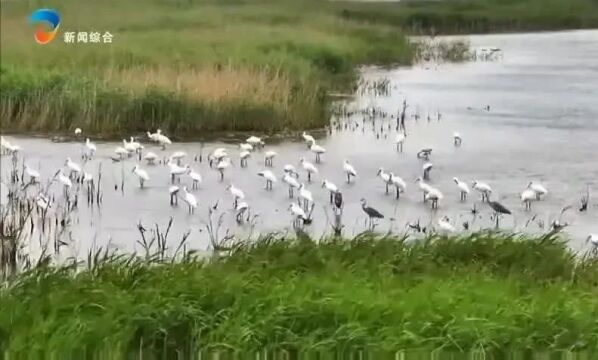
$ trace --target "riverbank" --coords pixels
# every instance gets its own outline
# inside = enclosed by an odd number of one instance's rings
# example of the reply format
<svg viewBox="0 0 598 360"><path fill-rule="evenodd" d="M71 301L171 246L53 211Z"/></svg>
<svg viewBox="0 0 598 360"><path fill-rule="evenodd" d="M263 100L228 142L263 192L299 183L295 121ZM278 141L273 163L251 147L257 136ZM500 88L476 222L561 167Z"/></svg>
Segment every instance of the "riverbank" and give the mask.
<svg viewBox="0 0 598 360"><path fill-rule="evenodd" d="M435 2L407 2L403 4L305 1L259 2L148 2L141 13L135 5L110 0L82 3L69 0L59 0L50 4L60 11L63 21L60 31L110 31L114 36L113 44L65 44L61 38L43 47L33 42L31 26L23 21L33 9L23 2L2 3L1 74L0 114L3 131L68 133L78 126L89 134L100 134L104 138L121 137L123 133L138 133L159 127L172 136L228 131L258 131L264 133L322 127L328 123L329 92L346 91L354 85L355 67L359 64L409 64L417 57L418 49L406 39L407 34L571 28L598 26L597 6L589 0L553 0L548 3L529 0L515 4L491 0L473 3ZM113 17L113 8L118 8L119 18ZM515 13L517 21L505 20ZM449 54L452 61L460 58Z"/></svg>
<svg viewBox="0 0 598 360"><path fill-rule="evenodd" d="M346 351L364 349L392 352L411 349L442 349L446 351L517 351L570 350L591 355L598 347L597 260L576 256L559 239L544 236L532 238L482 232L455 238L437 237L411 244L399 238L380 238L364 235L351 240L323 240L319 242L268 237L252 245L239 246L228 256L203 262L186 257L173 262L121 256L90 256L91 265L81 272L72 267L55 268L43 266L20 276L0 293L0 348L6 354L41 354L78 357L100 354L110 357L135 356L173 358L178 355L187 358L201 350L239 351L241 355L263 350L329 350Z"/></svg>

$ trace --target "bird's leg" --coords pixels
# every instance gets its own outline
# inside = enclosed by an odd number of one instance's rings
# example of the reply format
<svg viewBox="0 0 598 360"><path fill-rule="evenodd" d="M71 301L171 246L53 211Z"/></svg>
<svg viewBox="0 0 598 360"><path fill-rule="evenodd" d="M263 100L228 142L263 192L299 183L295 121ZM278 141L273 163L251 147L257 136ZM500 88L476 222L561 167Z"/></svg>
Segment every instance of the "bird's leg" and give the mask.
<svg viewBox="0 0 598 360"><path fill-rule="evenodd" d="M396 199L399 199L400 197L400 191L399 187L396 187Z"/></svg>
<svg viewBox="0 0 598 360"><path fill-rule="evenodd" d="M224 174L222 170L220 172L221 177L220 175L220 181L224 180L223 179Z"/></svg>
<svg viewBox="0 0 598 360"><path fill-rule="evenodd" d="M308 172L308 182L311 182L311 172Z"/></svg>
<svg viewBox="0 0 598 360"><path fill-rule="evenodd" d="M334 193L330 192L330 202L332 205L333 201L333 194Z"/></svg>
<svg viewBox="0 0 598 360"><path fill-rule="evenodd" d="M386 189L386 194L390 193L389 192L389 186L388 185L390 184L386 183L385 185Z"/></svg>
<svg viewBox="0 0 598 360"><path fill-rule="evenodd" d="M351 174L347 173L347 183L350 183L350 175Z"/></svg>
<svg viewBox="0 0 598 360"><path fill-rule="evenodd" d="M175 175L173 174L171 174L171 183L174 184Z"/></svg>

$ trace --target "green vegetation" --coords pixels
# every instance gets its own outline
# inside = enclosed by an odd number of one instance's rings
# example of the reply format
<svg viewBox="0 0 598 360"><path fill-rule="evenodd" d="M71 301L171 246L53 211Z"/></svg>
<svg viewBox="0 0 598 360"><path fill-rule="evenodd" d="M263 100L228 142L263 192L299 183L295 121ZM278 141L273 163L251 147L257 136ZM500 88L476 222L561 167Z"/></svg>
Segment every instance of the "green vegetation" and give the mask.
<svg viewBox="0 0 598 360"><path fill-rule="evenodd" d="M119 256L97 257L83 268L75 265L56 268L44 264L19 276L0 292L0 349L8 354L80 359L99 354L106 358L188 358L202 350L234 352L255 359L254 351L269 350L287 351L280 359L297 359L296 350L333 350L345 352L361 349L385 351L389 354L402 349L441 349L448 352L477 351L490 355L506 351L552 351L569 350L586 354L583 359L595 358L598 345L598 264L597 259L575 257L560 240L547 236L537 238L491 233L478 233L459 238L436 237L413 243L397 238L363 235L352 240L330 239L315 243L308 239L296 240L267 237L251 245L240 245L229 255L200 261L188 255L175 261Z"/></svg>
<svg viewBox="0 0 598 360"><path fill-rule="evenodd" d="M40 4L34 2L2 1L1 22L0 113L3 131L67 131L80 126L85 132L111 136L141 132L159 127L171 135L201 136L207 132L245 130L268 132L318 127L328 124L326 93L333 90L347 91L353 83L356 65L364 63L392 64L413 62L418 53L417 46L409 44L404 34L560 29L598 26L598 2L594 0L480 0L406 1L399 3L370 3L312 0L169 0L151 0L140 2L108 0L89 1L51 0L42 6L56 8L62 16L61 35L67 31L109 31L114 34L113 44L65 44L61 38L43 47L33 41L33 27L25 20ZM460 59L459 54L450 54L449 59Z"/></svg>

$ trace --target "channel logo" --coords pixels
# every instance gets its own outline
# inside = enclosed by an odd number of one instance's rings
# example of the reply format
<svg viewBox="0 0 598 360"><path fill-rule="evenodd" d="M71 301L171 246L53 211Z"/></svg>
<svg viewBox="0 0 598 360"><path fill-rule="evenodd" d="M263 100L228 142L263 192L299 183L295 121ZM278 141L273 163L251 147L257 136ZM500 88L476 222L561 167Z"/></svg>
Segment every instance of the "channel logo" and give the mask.
<svg viewBox="0 0 598 360"><path fill-rule="evenodd" d="M29 19L29 22L32 23L40 24L37 28L34 37L37 43L43 45L47 44L53 40L57 34L60 23L60 17L57 11L50 9L39 9L32 13ZM45 30L48 24L50 28L50 32ZM42 24L46 24L46 26L42 25Z"/></svg>

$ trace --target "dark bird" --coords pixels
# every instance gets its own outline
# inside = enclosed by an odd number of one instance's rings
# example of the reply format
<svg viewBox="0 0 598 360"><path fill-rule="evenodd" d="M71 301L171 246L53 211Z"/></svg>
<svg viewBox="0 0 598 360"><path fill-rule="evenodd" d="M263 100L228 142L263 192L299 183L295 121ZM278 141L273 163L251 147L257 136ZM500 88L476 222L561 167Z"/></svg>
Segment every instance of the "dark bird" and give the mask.
<svg viewBox="0 0 598 360"><path fill-rule="evenodd" d="M373 219L380 219L385 217L377 210L371 207L367 206L366 200L362 197L361 202L362 210L368 215L370 222L370 227L373 227Z"/></svg>
<svg viewBox="0 0 598 360"><path fill-rule="evenodd" d="M342 211L343 203L343 197L341 192L337 190L334 194L333 199L335 207L340 211L341 209Z"/></svg>
<svg viewBox="0 0 598 360"><path fill-rule="evenodd" d="M499 216L502 214L512 214L510 213L512 212L499 202L495 201L488 200L487 203L494 211L495 212L496 224L496 228L500 227L499 226Z"/></svg>

